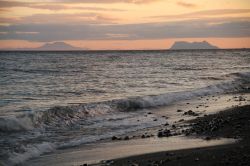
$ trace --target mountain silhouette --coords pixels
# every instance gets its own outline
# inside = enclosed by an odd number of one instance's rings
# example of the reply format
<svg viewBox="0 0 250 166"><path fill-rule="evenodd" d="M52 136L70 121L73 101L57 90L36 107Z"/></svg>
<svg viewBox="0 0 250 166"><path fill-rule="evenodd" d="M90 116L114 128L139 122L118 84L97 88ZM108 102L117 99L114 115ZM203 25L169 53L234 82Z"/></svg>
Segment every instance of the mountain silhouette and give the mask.
<svg viewBox="0 0 250 166"><path fill-rule="evenodd" d="M178 41L179 42L175 42L170 49L173 50L188 50L203 49L219 49L219 48L213 45L212 45L205 41L201 42L192 42Z"/></svg>
<svg viewBox="0 0 250 166"><path fill-rule="evenodd" d="M75 47L63 42L55 42L53 43L47 43L41 46L42 47L35 48L35 50L44 50L53 51L51 50L55 51L59 51L62 50L60 51L71 50L83 50L83 48L81 48Z"/></svg>

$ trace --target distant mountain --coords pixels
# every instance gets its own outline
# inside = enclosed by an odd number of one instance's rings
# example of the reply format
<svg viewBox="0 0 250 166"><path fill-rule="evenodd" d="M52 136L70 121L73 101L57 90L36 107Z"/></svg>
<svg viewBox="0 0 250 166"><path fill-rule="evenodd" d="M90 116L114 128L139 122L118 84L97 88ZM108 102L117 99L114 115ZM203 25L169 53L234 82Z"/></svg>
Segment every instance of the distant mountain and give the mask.
<svg viewBox="0 0 250 166"><path fill-rule="evenodd" d="M12 48L0 49L0 51L63 51L80 50L88 50L87 48L75 47L69 44L62 42L55 42L51 43L47 43L39 47L35 48Z"/></svg>
<svg viewBox="0 0 250 166"><path fill-rule="evenodd" d="M53 43L47 43L41 46L42 47L35 48L32 50L42 50L46 51L44 50L53 51L58 51L73 50L83 50L83 48L74 47L66 43L62 42L55 42Z"/></svg>
<svg viewBox="0 0 250 166"><path fill-rule="evenodd" d="M180 42L175 42L170 49L173 50L187 50L202 49L220 49L217 47L212 45L205 41L201 42L191 42L193 43L182 41L178 41Z"/></svg>

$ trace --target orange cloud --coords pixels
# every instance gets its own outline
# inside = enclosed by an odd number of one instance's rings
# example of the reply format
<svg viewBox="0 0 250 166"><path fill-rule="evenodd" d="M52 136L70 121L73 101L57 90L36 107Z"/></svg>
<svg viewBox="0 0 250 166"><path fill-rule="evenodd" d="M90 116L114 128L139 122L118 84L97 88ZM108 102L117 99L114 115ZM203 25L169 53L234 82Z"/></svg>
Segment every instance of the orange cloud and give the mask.
<svg viewBox="0 0 250 166"><path fill-rule="evenodd" d="M215 16L217 17L226 15L241 14L246 14L250 13L250 9L218 9L214 10L208 10L193 12L189 13L177 14L169 15L153 16L150 18L171 18L175 19L182 18L182 19L187 18L200 18L210 16Z"/></svg>
<svg viewBox="0 0 250 166"><path fill-rule="evenodd" d="M48 9L53 8L57 9L56 6L56 5L67 4L72 4L76 3L80 4L89 3L126 3L139 4L150 3L158 1L161 1L159 0L83 0L85 1L79 0L52 0L48 2L47 1L45 6L45 2L39 1L36 2L32 1L29 2L25 1L12 1L0 0L0 8L20 7L26 7L35 8L39 8L39 6L43 6ZM62 6L57 7L60 8L64 6Z"/></svg>
<svg viewBox="0 0 250 166"><path fill-rule="evenodd" d="M161 1L159 0L83 0L85 1L81 0L57 0L56 2L61 2L76 3L130 3L137 4L150 3L158 1ZM55 2L55 1L52 0L52 2Z"/></svg>
<svg viewBox="0 0 250 166"><path fill-rule="evenodd" d="M181 1L179 1L178 0L177 5L189 8L193 8L198 6L195 4L185 2Z"/></svg>
<svg viewBox="0 0 250 166"><path fill-rule="evenodd" d="M71 6L66 5L68 4L59 3L59 5L57 1L57 3L52 3L34 2L29 2L11 1L2 1L0 0L0 13L1 11L5 11L9 8L18 7L24 7L37 9L41 9L57 11L58 10L67 10L71 9L80 10L85 10L102 11L117 11L121 12L122 11L126 11L126 10L111 8L93 7L87 7Z"/></svg>
<svg viewBox="0 0 250 166"><path fill-rule="evenodd" d="M4 17L0 17L0 22L2 23L21 24L28 24L32 23L37 24L63 24L67 23L76 24L109 24L114 23L117 19L108 15L96 13L77 13L73 14L37 14L29 16L16 18L12 17L6 18Z"/></svg>

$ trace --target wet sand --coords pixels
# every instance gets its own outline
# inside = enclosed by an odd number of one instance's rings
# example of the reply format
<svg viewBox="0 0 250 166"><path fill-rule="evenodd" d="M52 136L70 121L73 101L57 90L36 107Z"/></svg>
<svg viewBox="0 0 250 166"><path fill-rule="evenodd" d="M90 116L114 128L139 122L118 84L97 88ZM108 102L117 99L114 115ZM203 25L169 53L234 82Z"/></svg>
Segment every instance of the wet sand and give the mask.
<svg viewBox="0 0 250 166"><path fill-rule="evenodd" d="M104 163L108 163L110 159L116 158L120 158L126 156L133 156L148 153L166 151L181 149L187 149L201 147L206 147L224 144L231 144L236 141L233 139L220 139L212 141L207 141L199 138L193 139L189 139L182 136L174 136L176 137L162 138L135 139L130 141L125 141L107 142L96 144L98 145L92 144L86 145L79 148L58 151L57 153L48 155L32 161L26 164L27 165L45 166L50 165L57 166L80 165L83 163L97 163L101 161Z"/></svg>

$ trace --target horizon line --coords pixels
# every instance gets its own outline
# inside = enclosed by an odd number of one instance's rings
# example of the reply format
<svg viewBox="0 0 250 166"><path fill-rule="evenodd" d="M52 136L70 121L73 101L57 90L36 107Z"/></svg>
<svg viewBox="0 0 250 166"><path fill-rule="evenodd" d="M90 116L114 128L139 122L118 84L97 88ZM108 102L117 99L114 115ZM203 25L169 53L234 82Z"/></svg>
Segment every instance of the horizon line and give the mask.
<svg viewBox="0 0 250 166"><path fill-rule="evenodd" d="M43 52L68 52L66 51L74 52L78 52L82 51L83 52L106 51L200 51L204 50L209 51L209 50L213 51L230 50L250 50L250 47L245 47L247 48L242 47L244 48L226 48L208 49L85 49L87 50L82 49L76 50L78 49L61 50L48 50L30 49L0 49L1 52L7 51L12 52L24 51L29 52L38 52L36 51Z"/></svg>

